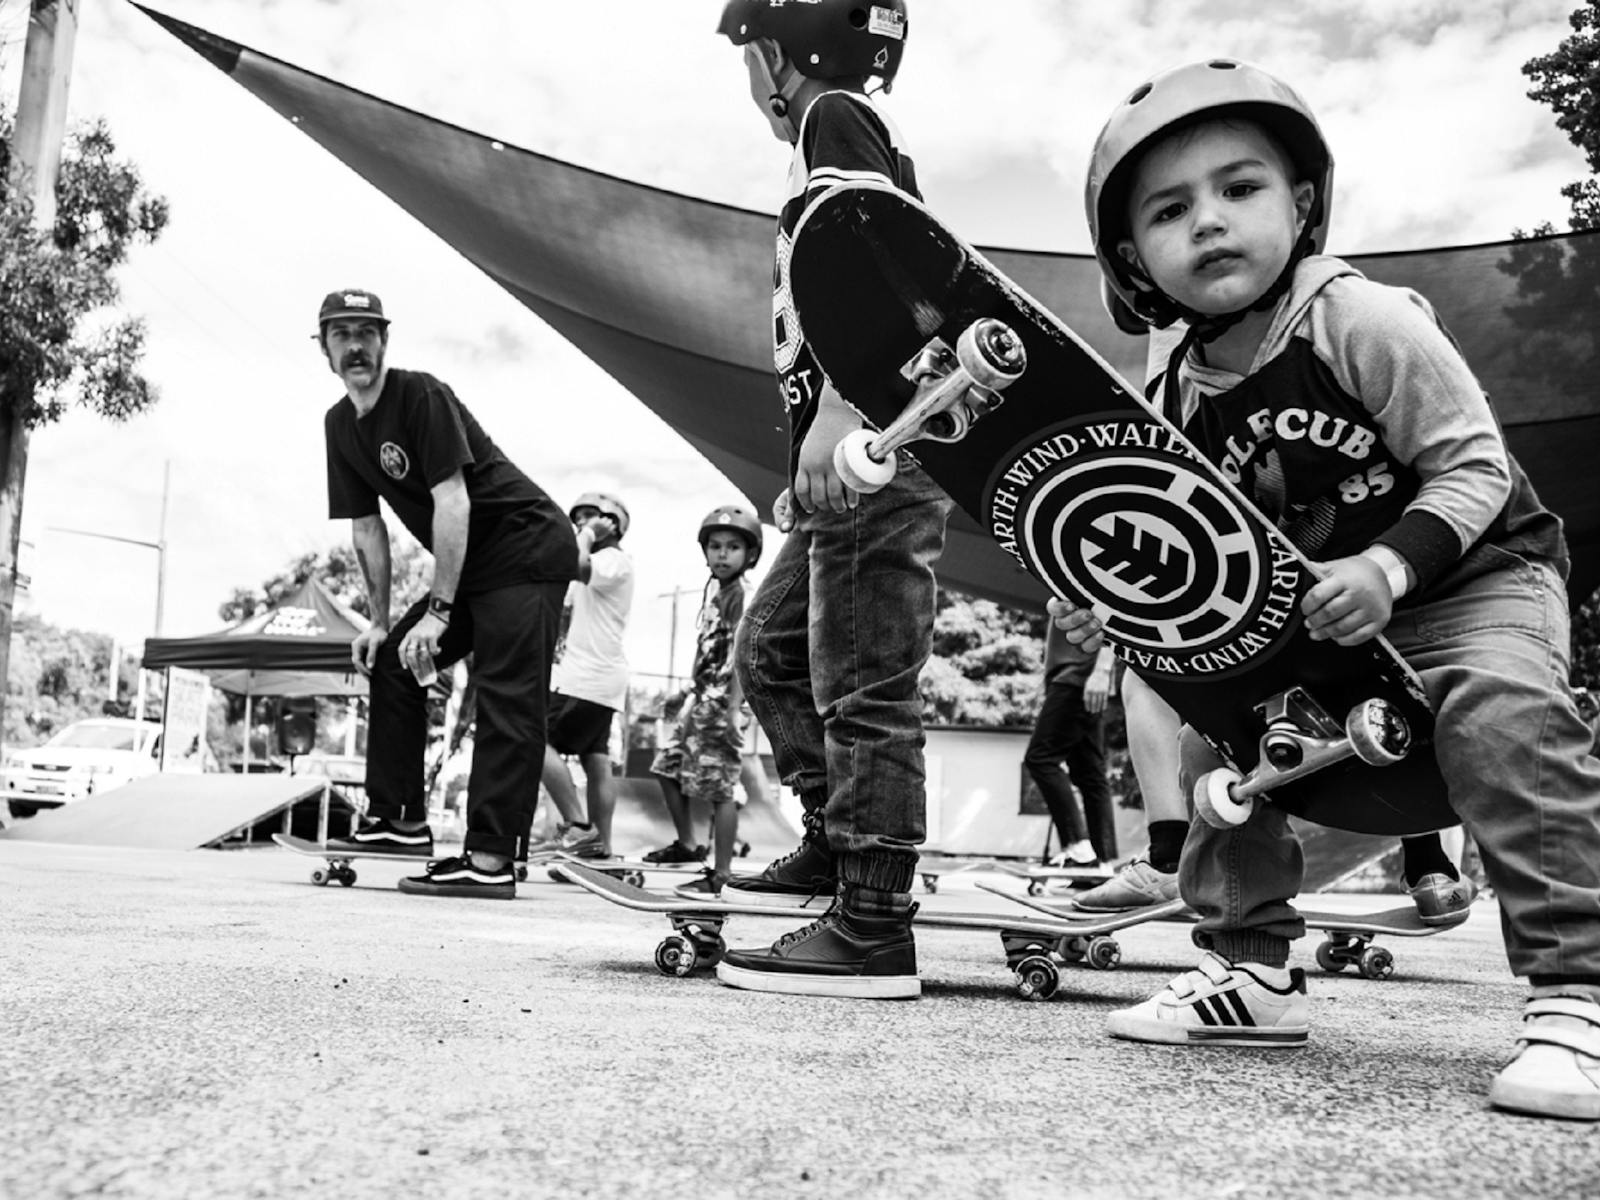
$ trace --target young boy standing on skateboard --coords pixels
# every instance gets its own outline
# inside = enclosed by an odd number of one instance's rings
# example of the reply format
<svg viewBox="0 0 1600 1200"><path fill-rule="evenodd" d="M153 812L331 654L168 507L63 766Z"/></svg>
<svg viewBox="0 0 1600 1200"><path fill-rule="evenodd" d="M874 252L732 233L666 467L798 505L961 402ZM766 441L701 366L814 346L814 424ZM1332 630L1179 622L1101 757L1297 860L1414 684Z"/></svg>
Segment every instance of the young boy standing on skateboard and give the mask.
<svg viewBox="0 0 1600 1200"><path fill-rule="evenodd" d="M1526 1112L1600 1121L1600 769L1568 683L1567 553L1559 521L1541 505L1506 445L1484 393L1427 303L1412 291L1370 283L1341 260L1317 255L1331 204L1332 157L1313 115L1292 88L1248 65L1216 60L1171 70L1141 85L1115 110L1094 148L1086 199L1097 255L1110 286L1148 323L1190 325L1167 370L1163 404L1203 453L1219 463L1323 570L1302 606L1312 637L1356 646L1383 632L1421 677L1436 714L1435 753L1454 807L1478 844L1500 904L1510 966L1533 984L1514 1058L1492 1083L1490 1104ZM1265 802L1236 828L1192 824L1179 871L1182 897L1202 914L1194 939L1207 952L1200 965L1143 1003L1110 1015L1108 1032L1133 1041L1303 1046L1309 1023L1303 971L1286 969L1289 945L1305 928L1289 901L1301 886L1302 854L1281 810ZM1198 736L1186 728L1181 743L1184 789L1219 761ZM1098 623L1088 612L1052 601L1057 620L1086 648L1098 644Z"/></svg>
<svg viewBox="0 0 1600 1200"><path fill-rule="evenodd" d="M370 605L372 625L352 642L352 661L370 680L367 770L368 820L346 839L329 839L327 849L431 857L423 768L428 723L426 678L470 653L478 705L463 854L428 863L424 874L400 880L400 890L416 894L511 899L516 895L513 862L525 849L538 792L551 664L564 594L577 566L571 525L547 495L503 455L449 388L429 374L387 367L388 323L376 294L351 288L327 295L319 312L319 345L347 392L328 412L325 420L330 518L348 518ZM390 545L380 499L436 559L430 592L390 627Z"/></svg>
<svg viewBox="0 0 1600 1200"><path fill-rule="evenodd" d="M873 180L917 194L914 169L895 130L865 93L870 80L892 84L905 46L907 19L904 0L820 0L804 4L730 0L717 29L743 49L752 97L777 136L794 147L788 190L779 220L774 303L775 369L791 426L790 476L794 526L748 609L736 643L737 665L746 696L771 742L780 777L803 801L807 832L802 846L755 879L726 887L724 898L797 904L824 897L833 904L820 920L762 949L730 951L718 966L719 979L735 987L800 994L911 998L919 994L910 891L925 826L925 784L919 674L930 652L936 593L932 567L942 552L951 502L920 468L907 462L883 491L859 497L844 485L832 464L835 445L862 423L829 386L799 332L788 290L789 241L810 198L840 181Z"/></svg>
<svg viewBox="0 0 1600 1200"><path fill-rule="evenodd" d="M547 743L542 779L562 819L555 837L530 847L530 854L555 851L590 859L609 857L616 792L610 757L612 719L625 703L630 674L623 642L633 601L634 579L632 559L619 545L631 524L629 511L618 497L597 491L580 494L569 510L578 546L578 578L569 588L570 619L552 678ZM580 807L564 755L579 756L585 774L587 811Z"/></svg>
<svg viewBox="0 0 1600 1200"><path fill-rule="evenodd" d="M763 541L760 523L750 511L733 505L713 510L702 522L697 536L710 574L699 614L696 648L689 688L670 735L653 760L651 771L659 780L677 834L674 843L645 857L656 862L693 862L705 857L703 848L696 854L689 800L706 799L713 811L714 868L710 874L676 890L692 898L719 895L730 876L738 828L738 811L733 788L741 773L740 686L733 662L733 639L745 610L745 574L759 559Z"/></svg>

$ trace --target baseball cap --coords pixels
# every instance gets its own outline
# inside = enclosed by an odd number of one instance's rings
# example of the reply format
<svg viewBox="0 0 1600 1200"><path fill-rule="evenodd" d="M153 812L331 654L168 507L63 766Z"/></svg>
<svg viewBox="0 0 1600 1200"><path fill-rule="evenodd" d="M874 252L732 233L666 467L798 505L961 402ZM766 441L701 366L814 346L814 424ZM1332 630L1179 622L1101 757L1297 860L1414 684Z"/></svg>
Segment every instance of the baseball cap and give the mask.
<svg viewBox="0 0 1600 1200"><path fill-rule="evenodd" d="M376 294L363 289L344 289L331 292L322 300L318 318L319 327L333 319L347 317L363 317L370 318L385 326L390 323L383 313L382 302Z"/></svg>

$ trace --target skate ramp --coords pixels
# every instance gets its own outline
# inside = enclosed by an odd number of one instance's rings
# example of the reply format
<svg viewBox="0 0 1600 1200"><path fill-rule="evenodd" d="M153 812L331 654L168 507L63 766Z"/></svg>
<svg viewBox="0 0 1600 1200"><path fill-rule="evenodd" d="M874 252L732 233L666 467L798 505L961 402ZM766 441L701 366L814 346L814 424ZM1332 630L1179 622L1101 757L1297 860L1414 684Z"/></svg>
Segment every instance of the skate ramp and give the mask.
<svg viewBox="0 0 1600 1200"><path fill-rule="evenodd" d="M299 801L321 797L327 780L311 777L279 775L153 775L94 796L12 822L0 835L4 840L157 849L193 849L213 846L254 825L284 813Z"/></svg>

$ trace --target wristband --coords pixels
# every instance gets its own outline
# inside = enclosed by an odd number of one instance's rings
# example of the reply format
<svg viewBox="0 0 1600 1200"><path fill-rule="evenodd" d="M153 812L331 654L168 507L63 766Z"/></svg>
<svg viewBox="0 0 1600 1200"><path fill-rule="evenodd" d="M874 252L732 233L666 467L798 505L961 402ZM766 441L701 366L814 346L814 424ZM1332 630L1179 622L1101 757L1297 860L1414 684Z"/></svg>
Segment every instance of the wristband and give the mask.
<svg viewBox="0 0 1600 1200"><path fill-rule="evenodd" d="M1378 565L1383 572L1391 593L1391 602L1398 601L1409 589L1406 564L1399 554L1385 546L1374 546L1363 552L1362 556Z"/></svg>
<svg viewBox="0 0 1600 1200"><path fill-rule="evenodd" d="M429 595L426 611L430 615L436 616L448 621L453 608L453 602L436 595Z"/></svg>

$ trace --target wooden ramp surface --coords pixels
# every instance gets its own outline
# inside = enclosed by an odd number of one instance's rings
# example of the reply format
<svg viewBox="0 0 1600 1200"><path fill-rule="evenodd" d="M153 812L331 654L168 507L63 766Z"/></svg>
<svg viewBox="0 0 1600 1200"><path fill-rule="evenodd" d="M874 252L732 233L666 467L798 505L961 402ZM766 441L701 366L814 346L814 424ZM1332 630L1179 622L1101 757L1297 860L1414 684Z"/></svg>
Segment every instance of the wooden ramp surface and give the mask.
<svg viewBox="0 0 1600 1200"><path fill-rule="evenodd" d="M160 849L192 849L210 846L245 828L273 816L301 800L320 796L326 781L320 777L277 775L157 775L133 781L127 785L13 822L0 835L5 840Z"/></svg>

